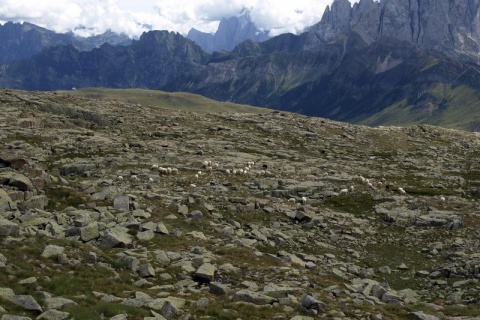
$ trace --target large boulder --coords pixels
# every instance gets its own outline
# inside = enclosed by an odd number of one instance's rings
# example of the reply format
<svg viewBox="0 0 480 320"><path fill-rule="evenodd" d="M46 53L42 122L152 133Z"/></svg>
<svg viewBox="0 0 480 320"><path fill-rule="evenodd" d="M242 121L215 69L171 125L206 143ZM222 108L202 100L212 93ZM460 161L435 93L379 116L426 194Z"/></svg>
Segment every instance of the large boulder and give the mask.
<svg viewBox="0 0 480 320"><path fill-rule="evenodd" d="M128 229L119 227L113 228L107 231L104 235L100 240L100 245L104 247L111 248L117 247L124 248L129 248L133 247L133 240L131 235L127 233Z"/></svg>
<svg viewBox="0 0 480 320"><path fill-rule="evenodd" d="M0 184L5 185L12 186L17 188L22 191L32 191L34 188L32 183L30 179L24 175L19 173L13 172L2 172L4 173L0 173Z"/></svg>
<svg viewBox="0 0 480 320"><path fill-rule="evenodd" d="M19 230L19 225L0 216L0 237L14 236L18 236L19 234L20 228Z"/></svg>

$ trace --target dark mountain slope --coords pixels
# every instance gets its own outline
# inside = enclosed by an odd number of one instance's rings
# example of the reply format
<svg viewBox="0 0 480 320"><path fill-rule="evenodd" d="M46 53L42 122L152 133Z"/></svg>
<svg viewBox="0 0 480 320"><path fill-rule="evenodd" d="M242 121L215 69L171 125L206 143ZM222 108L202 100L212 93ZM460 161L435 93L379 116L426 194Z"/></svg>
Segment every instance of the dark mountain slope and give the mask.
<svg viewBox="0 0 480 320"><path fill-rule="evenodd" d="M106 44L99 48L88 52L79 51L71 46L60 46L47 49L31 58L14 63L6 70L3 80L6 85L11 87L34 90L46 90L69 89L73 87L91 87L99 86L117 88L129 88L134 87L156 89L173 80L178 74L194 70L197 64L203 64L207 62L209 56L203 50L191 41L176 33L163 31L156 31L143 34L139 41L135 41L131 46L114 46Z"/></svg>
<svg viewBox="0 0 480 320"><path fill-rule="evenodd" d="M0 26L0 65L27 58L39 53L44 49L60 45L70 45L81 51L91 50L105 43L109 43L113 45L127 45L131 44L131 40L125 35L121 35L108 31L103 34L85 38L76 36L72 33L58 33L27 22L21 23L8 22Z"/></svg>

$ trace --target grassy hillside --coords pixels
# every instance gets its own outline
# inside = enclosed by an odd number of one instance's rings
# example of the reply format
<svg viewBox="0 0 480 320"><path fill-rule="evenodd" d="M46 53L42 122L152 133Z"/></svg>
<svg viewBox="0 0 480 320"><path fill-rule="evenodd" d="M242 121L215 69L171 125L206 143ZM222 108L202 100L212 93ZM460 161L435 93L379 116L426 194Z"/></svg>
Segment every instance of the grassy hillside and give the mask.
<svg viewBox="0 0 480 320"><path fill-rule="evenodd" d="M469 131L477 130L480 123L480 102L478 90L464 86L460 86L453 88L449 85L443 85L439 84L435 88L424 94L432 98L419 102L415 105L404 100L385 109L365 119L358 119L357 123L371 126L386 125L391 125L404 126L422 123L423 124L430 124L443 127Z"/></svg>
<svg viewBox="0 0 480 320"><path fill-rule="evenodd" d="M83 88L83 89L67 91L59 91L58 93L70 96L94 99L114 99L126 103L138 104L200 113L221 112L258 113L263 113L270 112L273 110L227 102L216 101L199 95L184 92L172 93L154 90L134 89L119 89L97 88Z"/></svg>

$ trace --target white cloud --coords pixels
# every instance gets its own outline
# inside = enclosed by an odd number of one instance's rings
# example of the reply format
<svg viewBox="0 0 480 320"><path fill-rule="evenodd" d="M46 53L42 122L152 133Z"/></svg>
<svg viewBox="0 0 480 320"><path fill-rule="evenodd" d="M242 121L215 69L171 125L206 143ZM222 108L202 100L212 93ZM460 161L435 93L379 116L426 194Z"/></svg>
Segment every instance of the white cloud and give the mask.
<svg viewBox="0 0 480 320"><path fill-rule="evenodd" d="M27 21L58 32L65 32L77 29L77 33L83 35L98 34L110 29L117 32L123 32L130 36L138 36L150 28L158 30L168 30L186 34L192 27L205 32L215 32L222 17L230 17L238 14L244 9L250 10L253 21L264 30L271 30L271 34L275 35L286 32L299 33L306 27L315 24L320 20L327 5L331 4L333 0L183 0L61 0L44 0L40 1L22 0L0 0L0 21L9 21L20 22ZM83 26L87 29L78 30L78 26Z"/></svg>

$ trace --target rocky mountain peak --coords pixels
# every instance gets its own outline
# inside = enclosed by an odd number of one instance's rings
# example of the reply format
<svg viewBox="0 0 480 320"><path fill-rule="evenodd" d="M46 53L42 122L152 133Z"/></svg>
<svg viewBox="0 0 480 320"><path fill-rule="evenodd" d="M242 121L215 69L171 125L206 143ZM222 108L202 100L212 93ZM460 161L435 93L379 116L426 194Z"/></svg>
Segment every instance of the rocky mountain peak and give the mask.
<svg viewBox="0 0 480 320"><path fill-rule="evenodd" d="M329 42L341 33L351 31L358 33L368 44L382 37L393 37L400 40L430 47L451 54L457 54L466 55L478 61L480 57L478 53L480 46L480 18L479 14L480 0L447 0L427 1L383 0L379 1L369 0L362 0L352 6L349 0L335 0L331 6L326 8L324 15L321 20L311 31L310 47Z"/></svg>
<svg viewBox="0 0 480 320"><path fill-rule="evenodd" d="M215 34L205 33L195 29L191 29L186 38L193 40L209 53L220 50L225 50L229 51L233 50L235 46L244 41L249 39L258 42L264 41L270 38L266 32L259 29L252 20L249 11L244 11L238 16L236 16L222 19Z"/></svg>

